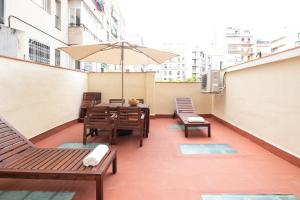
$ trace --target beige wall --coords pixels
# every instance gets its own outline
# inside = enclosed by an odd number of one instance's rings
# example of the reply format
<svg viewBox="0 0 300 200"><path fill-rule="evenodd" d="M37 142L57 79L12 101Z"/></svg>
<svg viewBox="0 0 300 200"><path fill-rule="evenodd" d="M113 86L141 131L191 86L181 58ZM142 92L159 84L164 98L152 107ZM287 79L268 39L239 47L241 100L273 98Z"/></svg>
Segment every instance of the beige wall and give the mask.
<svg viewBox="0 0 300 200"><path fill-rule="evenodd" d="M107 73L89 73L88 78L88 91L93 92L102 92L102 102L108 103L110 98L122 98L121 87L121 73L115 72ZM124 97L127 101L128 99L133 97L146 99L146 79L147 73L124 73ZM151 75L154 74L150 73Z"/></svg>
<svg viewBox="0 0 300 200"><path fill-rule="evenodd" d="M300 155L300 127L299 129L300 116L300 57L289 59L238 70L226 73L226 90L224 95L215 95L213 101L213 114L234 125L253 134L258 137L278 147L299 157Z"/></svg>
<svg viewBox="0 0 300 200"><path fill-rule="evenodd" d="M199 113L206 114L211 113L211 95L207 94L202 94L200 91L200 83L175 83L155 82L154 73L124 73L124 96L127 101L130 97L143 98L150 107L151 114L173 114L175 107L175 97L192 97L194 103L196 108ZM90 73L88 78L89 84L88 91L93 92L102 92L102 102L107 102L111 98L121 98L121 73Z"/></svg>
<svg viewBox="0 0 300 200"><path fill-rule="evenodd" d="M41 133L67 122L78 118L78 114L83 92L87 90L87 74L68 70L62 69L26 62L0 57L0 114L8 121L12 124L22 133L28 138L33 137Z"/></svg>
<svg viewBox="0 0 300 200"><path fill-rule="evenodd" d="M201 84L199 83L186 83L158 82L154 85L156 85L156 90L155 94L156 98L156 113L159 114L172 114L174 113L175 105L175 98L178 97L191 97L193 101L194 105L197 110L198 114L207 114L211 113L211 108L212 96L209 94L205 94L201 93Z"/></svg>

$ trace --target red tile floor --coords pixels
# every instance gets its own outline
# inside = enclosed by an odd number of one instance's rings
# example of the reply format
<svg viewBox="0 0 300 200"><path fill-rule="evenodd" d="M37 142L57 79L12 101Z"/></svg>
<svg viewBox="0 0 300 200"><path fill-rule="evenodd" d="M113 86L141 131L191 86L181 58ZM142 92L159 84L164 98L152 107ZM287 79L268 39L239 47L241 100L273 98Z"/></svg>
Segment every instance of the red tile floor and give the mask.
<svg viewBox="0 0 300 200"><path fill-rule="evenodd" d="M185 138L183 131L170 129L169 126L178 122L176 120L168 119L152 119L151 124L149 138L145 139L143 148L138 148L138 137L134 135L118 137L116 148L118 152L118 171L117 175L112 175L110 170L104 181L104 200L157 200L201 200L201 194L247 194L270 193L295 194L300 200L300 169L276 156L212 119L208 119L212 124L212 137L207 139L205 130L192 132L189 138ZM30 190L53 191L76 191L75 200L95 200L95 183L88 181L58 181L36 180L23 180L1 179L0 184L0 190ZM230 144L239 153L228 155L199 155L189 156L181 155L179 148L180 143L207 143ZM81 142L82 134L82 124L76 124L38 143L39 147L56 147L62 143L73 142ZM90 138L88 142L104 142L107 138L99 136L95 138Z"/></svg>

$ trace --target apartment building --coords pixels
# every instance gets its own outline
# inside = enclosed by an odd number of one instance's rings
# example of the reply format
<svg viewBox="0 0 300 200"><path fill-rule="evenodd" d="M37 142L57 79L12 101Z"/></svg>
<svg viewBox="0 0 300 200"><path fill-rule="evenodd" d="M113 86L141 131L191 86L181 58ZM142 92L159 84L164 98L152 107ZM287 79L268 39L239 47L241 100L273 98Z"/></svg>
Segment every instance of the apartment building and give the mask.
<svg viewBox="0 0 300 200"><path fill-rule="evenodd" d="M254 51L253 52L254 45L254 41L253 36L250 31L250 30L238 28L228 27L225 31L225 38L224 65L226 67L244 62L248 61L249 60L253 57Z"/></svg>
<svg viewBox="0 0 300 200"><path fill-rule="evenodd" d="M41 63L83 70L84 71L105 71L108 65L91 63L82 63L75 61L65 53L57 49L60 47L72 45L94 43L103 41L124 39L125 31L125 21L115 0L100 1L92 0L24 0L20 1L14 0L0 0L0 21L1 25L0 36L0 54L16 57L22 59L29 60Z"/></svg>
<svg viewBox="0 0 300 200"><path fill-rule="evenodd" d="M299 46L300 46L300 28L295 30L296 29L290 29L285 27L278 36L274 38L271 42L271 51L272 53L276 53L292 48Z"/></svg>
<svg viewBox="0 0 300 200"><path fill-rule="evenodd" d="M187 45L183 43L165 43L163 48L164 50L172 52L178 55L178 56L158 66L158 69L156 75L156 80L161 81L183 81L187 79L192 77L192 49Z"/></svg>
<svg viewBox="0 0 300 200"><path fill-rule="evenodd" d="M262 40L258 39L257 41L256 39L255 50L255 58L258 58L266 56L271 54L272 53L271 50L271 41L266 40Z"/></svg>

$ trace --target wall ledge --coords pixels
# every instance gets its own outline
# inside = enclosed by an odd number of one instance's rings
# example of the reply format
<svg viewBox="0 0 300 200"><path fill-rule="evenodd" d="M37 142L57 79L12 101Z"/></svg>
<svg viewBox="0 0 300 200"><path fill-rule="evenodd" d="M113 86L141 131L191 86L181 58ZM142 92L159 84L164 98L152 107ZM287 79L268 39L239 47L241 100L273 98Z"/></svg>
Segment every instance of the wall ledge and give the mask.
<svg viewBox="0 0 300 200"><path fill-rule="evenodd" d="M67 68L61 67L47 64L39 63L33 61L20 59L18 58L8 56L0 55L0 58L2 58L16 61L21 62L30 63L35 65L39 65L47 67L59 69L64 70L76 72L81 73L87 73L85 72L81 72L83 71Z"/></svg>
<svg viewBox="0 0 300 200"><path fill-rule="evenodd" d="M291 49L290 49L280 52L273 54L260 58L243 63L225 68L225 69L222 70L225 72L231 72L235 71L249 68L254 67L265 64L282 61L288 59L294 58L296 57L300 57L300 47L296 47Z"/></svg>

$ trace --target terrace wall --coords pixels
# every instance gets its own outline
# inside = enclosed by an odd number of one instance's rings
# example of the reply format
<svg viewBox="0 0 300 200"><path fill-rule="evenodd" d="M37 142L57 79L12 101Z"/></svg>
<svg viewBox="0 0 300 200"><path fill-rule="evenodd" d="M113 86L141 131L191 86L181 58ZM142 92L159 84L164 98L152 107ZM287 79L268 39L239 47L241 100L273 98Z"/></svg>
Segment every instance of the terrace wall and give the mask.
<svg viewBox="0 0 300 200"><path fill-rule="evenodd" d="M83 92L87 90L87 74L70 70L32 63L0 56L0 114L29 139L39 134L61 125L65 123L78 118L79 109Z"/></svg>
<svg viewBox="0 0 300 200"><path fill-rule="evenodd" d="M227 122L228 122L241 129L246 131L263 140L279 148L296 156L300 157L300 130L299 126L300 118L300 56L290 58L282 60L275 60L278 56L282 56L295 53L300 50L300 48L285 52L242 65L236 66L227 70L226 77L226 89L223 95L215 95L213 99L213 114ZM271 62L273 58L274 62Z"/></svg>
<svg viewBox="0 0 300 200"><path fill-rule="evenodd" d="M150 107L151 114L168 115L173 114L175 107L175 97L191 97L199 114L211 114L212 98L210 94L202 94L200 88L200 83L187 83L165 82L155 82L155 73L151 72L146 73L124 73L124 98L127 100L133 97L139 98L143 98ZM121 73L114 72L110 73L89 73L88 78L88 91L93 92L102 91L102 101L107 103L110 98L121 98Z"/></svg>

